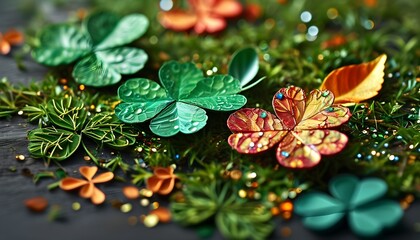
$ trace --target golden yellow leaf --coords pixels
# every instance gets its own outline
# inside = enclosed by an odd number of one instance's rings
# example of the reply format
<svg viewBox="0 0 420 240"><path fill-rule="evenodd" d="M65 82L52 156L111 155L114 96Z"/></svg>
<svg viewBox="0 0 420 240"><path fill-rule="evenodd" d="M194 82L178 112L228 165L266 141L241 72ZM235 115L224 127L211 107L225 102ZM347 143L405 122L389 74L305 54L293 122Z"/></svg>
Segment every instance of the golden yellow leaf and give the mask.
<svg viewBox="0 0 420 240"><path fill-rule="evenodd" d="M382 86L384 74L385 62L387 57L386 54L382 54L374 60L370 62L342 67L331 72L324 80L320 87L321 91L327 89L334 93L335 97L334 103L349 105L363 101L373 97L377 95Z"/></svg>

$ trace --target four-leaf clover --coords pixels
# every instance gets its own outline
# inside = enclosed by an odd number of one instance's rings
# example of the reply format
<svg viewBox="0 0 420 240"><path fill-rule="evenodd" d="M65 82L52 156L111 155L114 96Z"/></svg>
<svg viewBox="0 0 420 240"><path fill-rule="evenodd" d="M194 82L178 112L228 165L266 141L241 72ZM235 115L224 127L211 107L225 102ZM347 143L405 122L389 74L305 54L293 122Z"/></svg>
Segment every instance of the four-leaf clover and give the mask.
<svg viewBox="0 0 420 240"><path fill-rule="evenodd" d="M159 76L162 87L157 83L148 79L138 78L129 80L119 87L118 91L118 95L122 102L116 107L115 112L119 119L127 123L138 123L153 118L150 123L150 128L153 133L160 136L172 136L180 132L188 134L196 132L204 127L208 118L203 108L222 111L229 111L238 109L246 103L246 98L238 94L242 89L238 80L228 75L217 75L210 77L204 77L202 71L196 67L193 63L179 63L175 61L171 61L164 64L159 71Z"/></svg>
<svg viewBox="0 0 420 240"><path fill-rule="evenodd" d="M295 202L295 213L302 216L304 226L314 230L326 230L334 226L347 215L348 223L353 231L358 235L365 237L375 236L385 228L394 226L401 218L403 214L400 206L397 202L385 199L379 200L387 191L387 185L383 180L376 178L367 178L360 181L355 177L350 175L340 175L331 180L329 187L332 197L323 193L313 192L309 192L299 197Z"/></svg>
<svg viewBox="0 0 420 240"><path fill-rule="evenodd" d="M240 153L255 154L266 150L278 144L276 156L279 163L286 167L297 168L305 168L312 167L319 163L322 154L335 154L343 149L348 140L347 136L335 130L330 130L326 128L337 127L348 120L351 114L347 108L339 106L332 106L334 99L333 94L327 90L322 91L318 90L313 90L307 98L302 89L294 86L280 89L274 96L272 102L276 115L261 109L255 108L247 108L241 109L230 115L227 124L229 128L233 133L228 140L229 144Z"/></svg>
<svg viewBox="0 0 420 240"><path fill-rule="evenodd" d="M44 29L40 34L38 46L35 47L32 54L35 60L43 64L51 66L55 66L72 63L78 61L74 67L73 72L73 77L78 83L97 87L111 85L119 82L121 78L121 74L132 74L142 69L148 58L146 53L140 49L129 47L122 47L138 38L145 33L148 27L149 23L146 17L140 14L133 14L121 18L113 14L106 12L98 12L86 18L81 27L71 24L63 24L53 25Z"/></svg>

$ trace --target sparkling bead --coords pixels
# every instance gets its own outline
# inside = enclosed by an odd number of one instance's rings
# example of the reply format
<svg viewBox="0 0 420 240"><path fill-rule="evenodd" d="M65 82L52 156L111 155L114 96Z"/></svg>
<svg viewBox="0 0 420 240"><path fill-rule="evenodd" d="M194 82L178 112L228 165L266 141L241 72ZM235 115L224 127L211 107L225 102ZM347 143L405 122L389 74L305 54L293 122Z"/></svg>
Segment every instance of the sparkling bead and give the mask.
<svg viewBox="0 0 420 240"><path fill-rule="evenodd" d="M277 93L276 96L277 99L282 100L284 97L285 96L281 93Z"/></svg>

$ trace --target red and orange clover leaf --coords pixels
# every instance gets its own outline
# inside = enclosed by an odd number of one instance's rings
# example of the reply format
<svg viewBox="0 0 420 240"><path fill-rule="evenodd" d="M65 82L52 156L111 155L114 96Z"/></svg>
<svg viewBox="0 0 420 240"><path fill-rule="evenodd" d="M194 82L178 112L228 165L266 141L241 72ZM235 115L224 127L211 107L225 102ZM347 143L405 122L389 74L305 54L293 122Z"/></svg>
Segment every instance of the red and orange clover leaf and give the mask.
<svg viewBox="0 0 420 240"><path fill-rule="evenodd" d="M351 115L348 108L337 105L333 105L334 99L333 93L327 90L313 90L307 97L301 88L293 86L288 88L281 88L274 96L272 102L275 114L266 111L258 108L244 108L237 111L230 115L227 122L228 127L233 133L228 140L229 144L240 153L253 154L259 153L278 145L276 155L278 162L285 167L296 168L308 168L317 165L321 159L321 155L329 155L337 153L344 148L348 140L346 135L336 130L330 130L329 128L337 127L346 122Z"/></svg>

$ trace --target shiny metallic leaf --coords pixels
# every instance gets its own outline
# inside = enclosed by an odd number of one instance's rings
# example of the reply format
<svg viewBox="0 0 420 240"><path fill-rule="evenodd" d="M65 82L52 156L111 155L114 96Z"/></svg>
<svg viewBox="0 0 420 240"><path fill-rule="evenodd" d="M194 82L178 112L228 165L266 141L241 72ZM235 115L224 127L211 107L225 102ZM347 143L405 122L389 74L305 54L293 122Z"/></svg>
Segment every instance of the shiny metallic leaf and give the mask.
<svg viewBox="0 0 420 240"><path fill-rule="evenodd" d="M302 89L294 86L280 89L273 97L273 107L277 116L260 109L242 109L232 114L229 118L227 124L233 133L228 140L229 144L240 153L258 153L266 150L278 144L276 154L278 162L285 167L298 168L305 168L312 167L318 164L321 159L321 154L334 154L342 150L345 146L348 140L347 136L335 130L327 130L326 128L338 126L347 121L350 116L349 109L339 106L330 106L333 102L334 98L331 92L316 90L311 92L307 99Z"/></svg>
<svg viewBox="0 0 420 240"><path fill-rule="evenodd" d="M228 138L228 143L240 153L258 153L266 150L277 144L288 132L284 131L280 121L272 114L261 109L245 108L240 110L239 110L229 116L228 121L228 126L234 133Z"/></svg>
<svg viewBox="0 0 420 240"><path fill-rule="evenodd" d="M55 66L71 63L91 52L92 48L92 43L88 36L81 31L78 27L70 25L52 25L52 26L45 28L41 33L39 37L39 43L37 47L35 47L32 53L33 58L38 62L46 65Z"/></svg>
<svg viewBox="0 0 420 240"><path fill-rule="evenodd" d="M305 110L306 102L305 104L306 97L304 91L300 88L293 86L287 88L282 88L273 96L272 103L275 113L283 123L283 124L287 129L291 129L295 127L301 120L303 116Z"/></svg>
<svg viewBox="0 0 420 240"><path fill-rule="evenodd" d="M150 130L157 135L165 137L173 136L179 132L186 134L197 132L205 126L208 118L206 114L205 110L198 107L180 102L176 102L171 104L166 108L151 121L150 126Z"/></svg>

